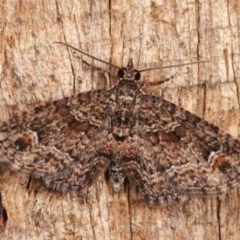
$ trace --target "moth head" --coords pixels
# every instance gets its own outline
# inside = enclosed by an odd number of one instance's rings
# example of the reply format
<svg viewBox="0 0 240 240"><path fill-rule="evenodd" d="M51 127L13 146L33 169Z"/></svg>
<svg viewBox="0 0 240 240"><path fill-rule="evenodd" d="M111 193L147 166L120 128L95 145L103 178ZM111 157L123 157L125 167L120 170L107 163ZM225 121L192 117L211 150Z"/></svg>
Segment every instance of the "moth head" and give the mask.
<svg viewBox="0 0 240 240"><path fill-rule="evenodd" d="M131 57L128 61L127 67L125 68L120 68L118 72L118 77L121 79L137 81L140 79L141 75L139 71L135 69L134 68L132 59Z"/></svg>

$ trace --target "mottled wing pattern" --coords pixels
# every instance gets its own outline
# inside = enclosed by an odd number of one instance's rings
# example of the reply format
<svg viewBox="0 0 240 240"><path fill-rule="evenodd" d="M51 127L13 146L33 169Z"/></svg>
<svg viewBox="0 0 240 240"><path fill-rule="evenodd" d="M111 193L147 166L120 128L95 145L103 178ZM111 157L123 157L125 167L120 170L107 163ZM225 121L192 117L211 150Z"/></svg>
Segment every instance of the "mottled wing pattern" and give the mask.
<svg viewBox="0 0 240 240"><path fill-rule="evenodd" d="M234 139L229 135L222 133L219 128L203 120L197 116L163 99L157 97L145 95L140 95L137 100L136 105L136 124L133 129L132 143L135 150L135 156L125 162L125 167L130 179L136 184L147 200L151 202L161 202L182 201L187 194L214 194L221 193L239 184L240 180L240 142Z"/></svg>
<svg viewBox="0 0 240 240"><path fill-rule="evenodd" d="M73 97L55 101L48 104L31 109L26 112L17 114L8 122L0 124L0 162L9 164L11 169L29 174L35 178L43 179L48 188L64 192L71 190L79 190L88 185L97 177L99 172L104 170L108 163L108 159L106 159L102 153L103 146L106 145L108 121L105 107L106 108L111 90L107 91L97 91L82 93Z"/></svg>
<svg viewBox="0 0 240 240"><path fill-rule="evenodd" d="M142 70L138 71L134 68L132 59L129 59L127 66L123 68L110 64L119 69L118 76L120 81L111 89L82 93L76 96L55 101L17 114L9 121L0 125L0 164L9 164L12 170L24 172L35 178L42 179L48 188L62 192L71 191L80 191L84 188L90 186L100 173L107 171L113 187L114 193L119 193L125 177L129 178L138 188L149 203L168 203L185 200L188 194L200 194L207 195L221 193L240 184L240 142L229 135L224 134L215 126L161 98L142 94L139 82ZM96 57L83 53L95 59ZM103 63L108 63L99 59Z"/></svg>

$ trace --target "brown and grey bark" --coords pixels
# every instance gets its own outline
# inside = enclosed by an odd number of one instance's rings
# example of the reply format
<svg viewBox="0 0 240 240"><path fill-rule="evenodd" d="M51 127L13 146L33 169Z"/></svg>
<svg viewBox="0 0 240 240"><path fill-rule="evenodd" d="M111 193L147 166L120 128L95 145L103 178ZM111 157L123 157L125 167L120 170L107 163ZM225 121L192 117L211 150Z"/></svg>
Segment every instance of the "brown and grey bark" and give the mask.
<svg viewBox="0 0 240 240"><path fill-rule="evenodd" d="M1 1L0 8L0 59L0 88L1 120L7 120L16 109L27 110L29 106L36 105L78 92L91 90L99 75L83 68L81 62L73 58L65 47L51 44L55 41L65 41L86 51L102 59L118 65L125 65L128 58L132 56L137 68L155 66L155 63L168 65L192 61L210 59L212 64L200 64L146 73L143 77L144 81L157 81L174 75L173 80L161 86L156 86L145 90L152 94L160 95L186 109L219 126L230 133L235 137L239 136L239 80L240 75L239 62L239 32L240 4L238 0L204 1L115 1L87 1L79 0L71 1L57 0L55 1L15 1ZM19 173L13 173L1 167L0 188L9 219L5 232L1 234L1 239L240 239L239 217L240 219L239 192L235 190L220 197L194 198L185 206L169 206L150 207L139 199L133 188L126 186L125 190L118 197L112 194L103 177L91 188L85 200L74 195L59 194L47 191L40 182L34 181Z"/></svg>

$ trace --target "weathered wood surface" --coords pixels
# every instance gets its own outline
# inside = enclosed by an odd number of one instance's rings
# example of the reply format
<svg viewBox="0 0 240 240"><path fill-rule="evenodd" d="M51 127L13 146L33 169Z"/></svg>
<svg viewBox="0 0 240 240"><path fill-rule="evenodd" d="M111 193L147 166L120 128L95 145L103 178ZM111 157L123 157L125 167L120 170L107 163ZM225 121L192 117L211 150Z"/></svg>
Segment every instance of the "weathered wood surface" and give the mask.
<svg viewBox="0 0 240 240"><path fill-rule="evenodd" d="M210 59L212 63L194 65L157 71L143 75L143 81L157 81L174 75L174 79L162 85L145 89L149 93L162 96L228 131L235 137L239 137L239 84L240 80L239 47L239 32L240 4L238 0L200 1L129 1L86 1L81 0L69 1L60 0L56 1L0 1L0 72L1 76L0 87L1 120L7 120L15 109L27 110L29 106L33 106L81 91L87 91L105 84L101 82L95 86L98 78L105 79L97 73L85 68L65 47L51 43L58 41L64 41L82 49L104 60L119 65L125 65L128 58L132 57L137 68L161 65L169 65L192 61ZM8 212L9 221L5 232L1 234L1 239L153 239L240 239L239 191L235 190L223 196L208 198L194 198L185 206L169 206L150 207L139 199L133 188L128 186L118 197L112 194L103 177L90 189L86 200L73 195L64 195L47 191L41 183L34 181L19 173L12 173L1 167L0 188L2 192L4 204ZM108 70L108 67L89 60L93 64Z"/></svg>

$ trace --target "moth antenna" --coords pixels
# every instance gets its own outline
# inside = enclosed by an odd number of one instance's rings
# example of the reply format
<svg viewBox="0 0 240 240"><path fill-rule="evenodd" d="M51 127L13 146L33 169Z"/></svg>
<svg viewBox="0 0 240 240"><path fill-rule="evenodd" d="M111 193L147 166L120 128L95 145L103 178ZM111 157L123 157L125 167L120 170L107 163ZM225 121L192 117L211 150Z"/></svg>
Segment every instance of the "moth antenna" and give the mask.
<svg viewBox="0 0 240 240"><path fill-rule="evenodd" d="M55 44L61 44L71 48L78 52L79 52L93 59L106 64L113 67L120 69L122 68L116 65L100 59L79 49L69 44L62 42L52 42ZM170 68L175 67L179 67L189 65L201 63L203 63L212 62L207 60L205 61L198 61L187 63L173 65L157 67L142 69L143 70L139 70L139 72L143 72L155 70L160 69Z"/></svg>
<svg viewBox="0 0 240 240"><path fill-rule="evenodd" d="M66 43L62 42L52 42L55 44L61 44L73 49L76 51L77 51L93 59L106 64L113 67L120 69L122 68L118 66L108 62L100 59L89 54L81 50Z"/></svg>
<svg viewBox="0 0 240 240"><path fill-rule="evenodd" d="M203 63L212 62L207 60L205 61L198 61L186 63L173 65L164 66L158 67L148 68L140 70L138 71L141 72L151 71L153 70L162 69L175 67L179 67L189 65L201 63Z"/></svg>

